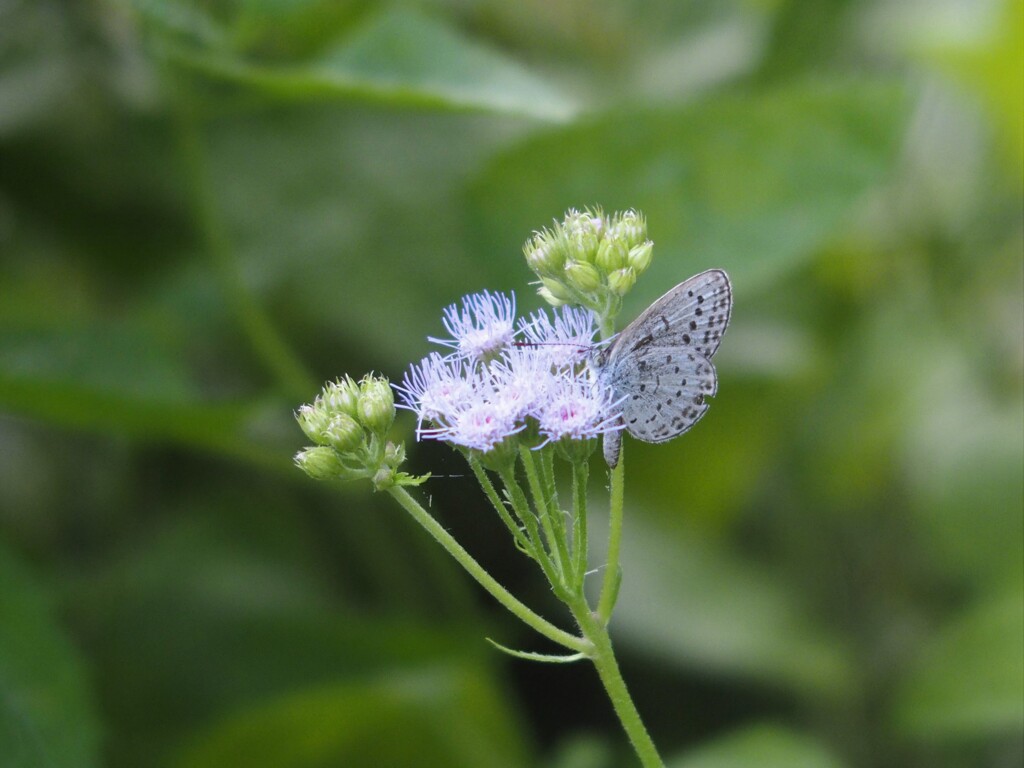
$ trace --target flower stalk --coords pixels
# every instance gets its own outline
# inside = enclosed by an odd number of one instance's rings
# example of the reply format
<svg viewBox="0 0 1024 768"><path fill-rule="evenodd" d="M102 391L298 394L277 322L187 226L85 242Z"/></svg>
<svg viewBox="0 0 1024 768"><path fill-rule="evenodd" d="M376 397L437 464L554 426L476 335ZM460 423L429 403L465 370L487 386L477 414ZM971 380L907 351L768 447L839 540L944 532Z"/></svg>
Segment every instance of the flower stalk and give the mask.
<svg viewBox="0 0 1024 768"><path fill-rule="evenodd" d="M623 728L644 768L664 768L664 764L650 736L630 695L618 665L606 624L590 612L584 599L572 609L584 637L594 646L589 655Z"/></svg>
<svg viewBox="0 0 1024 768"><path fill-rule="evenodd" d="M395 392L384 377L366 376L358 383L348 377L327 384L316 400L295 413L300 426L314 444L296 455L296 464L314 479L369 480L377 491L385 491L499 603L539 634L572 653L561 656L496 647L522 660L564 663L587 659L591 660L643 768L663 768L663 764L629 694L616 659L608 629L621 582L619 559L624 513L624 462L622 453L610 476L610 528L607 560L596 608L591 608L584 591L588 568L588 489L591 459L600 439L616 441L623 426L619 400L598 372L594 363L597 334L605 344L612 336L623 298L650 264L652 250L643 216L633 210L608 216L597 210L569 211L562 222L534 234L524 247L525 258L540 280L538 292L555 310L515 319L515 296L487 291L467 297L445 309L442 323L450 338L430 338L448 352L431 354L410 368ZM397 406L417 415L417 438L443 440L461 452L517 549L535 562L574 620L579 634L563 630L520 601L492 577L407 489L428 479L399 471L405 459L405 445L389 440ZM559 494L560 480L568 508L563 508Z"/></svg>
<svg viewBox="0 0 1024 768"><path fill-rule="evenodd" d="M624 512L624 479L625 475L623 450L620 446L619 460L617 466L611 471L609 515L609 533L607 563L598 604L598 615L603 623L608 624L617 599L622 577L621 568L619 561Z"/></svg>
<svg viewBox="0 0 1024 768"><path fill-rule="evenodd" d="M591 644L585 640L562 630L542 617L516 598L495 580L409 493L406 489L399 486L393 486L387 490L396 500L482 587L515 616L543 636L568 649L587 655L592 651Z"/></svg>

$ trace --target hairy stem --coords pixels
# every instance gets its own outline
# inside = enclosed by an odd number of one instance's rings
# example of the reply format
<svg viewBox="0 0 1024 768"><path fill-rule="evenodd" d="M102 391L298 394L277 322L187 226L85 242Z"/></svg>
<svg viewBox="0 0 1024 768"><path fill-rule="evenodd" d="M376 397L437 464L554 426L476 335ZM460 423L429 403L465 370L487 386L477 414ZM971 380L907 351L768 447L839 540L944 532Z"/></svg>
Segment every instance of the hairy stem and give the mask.
<svg viewBox="0 0 1024 768"><path fill-rule="evenodd" d="M624 497L624 443L620 448L619 462L611 472L610 518L607 563L598 604L597 616L606 625L610 619L618 593L621 576L619 562L623 519Z"/></svg>
<svg viewBox="0 0 1024 768"><path fill-rule="evenodd" d="M649 734L629 693L615 657L610 637L605 623L593 614L584 601L580 600L571 607L585 638L593 644L590 656L615 711L631 743L644 768L664 768L664 764Z"/></svg>
<svg viewBox="0 0 1024 768"><path fill-rule="evenodd" d="M178 93L176 110L178 142L192 203L196 226L232 313L256 356L287 393L296 399L304 398L314 386L314 379L283 337L276 326L245 284L226 229L218 213L215 198L209 178L207 158L188 94Z"/></svg>
<svg viewBox="0 0 1024 768"><path fill-rule="evenodd" d="M489 500L503 522L525 553L537 560L536 548L537 544L526 535L509 513L482 465L479 459L471 455L468 460L473 472Z"/></svg>
<svg viewBox="0 0 1024 768"><path fill-rule="evenodd" d="M527 529L527 536L534 544L535 558L560 599L564 597L564 592L561 575L544 546L538 524L537 517L530 508L529 503L515 475L514 465L500 470L499 474L505 486L514 510Z"/></svg>
<svg viewBox="0 0 1024 768"><path fill-rule="evenodd" d="M541 482L532 451L525 447L521 447L520 452L531 493L534 498L534 506L541 521L550 552L564 584L569 574L571 567L560 510L552 508L551 500L545 492L545 484Z"/></svg>
<svg viewBox="0 0 1024 768"><path fill-rule="evenodd" d="M590 644L581 638L564 631L549 622L516 598L497 582L403 487L392 487L387 490L398 502L434 539L439 542L471 576L500 603L518 618L539 633L556 643L577 652L590 652Z"/></svg>
<svg viewBox="0 0 1024 768"><path fill-rule="evenodd" d="M589 473L589 465L587 461L579 461L573 465L573 487L574 537L573 546L574 566L573 571L574 587L576 592L582 593L586 574L588 547L587 509L586 491Z"/></svg>

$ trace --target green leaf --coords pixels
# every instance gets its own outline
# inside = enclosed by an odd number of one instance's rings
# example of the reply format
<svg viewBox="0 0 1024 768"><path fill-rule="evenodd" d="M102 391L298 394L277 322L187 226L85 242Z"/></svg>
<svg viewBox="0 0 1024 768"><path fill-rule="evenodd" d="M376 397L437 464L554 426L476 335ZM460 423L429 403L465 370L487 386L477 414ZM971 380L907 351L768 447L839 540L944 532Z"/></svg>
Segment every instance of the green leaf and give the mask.
<svg viewBox="0 0 1024 768"><path fill-rule="evenodd" d="M692 752L668 762L669 768L841 768L843 763L821 744L809 737L776 725L758 725L730 734Z"/></svg>
<svg viewBox="0 0 1024 768"><path fill-rule="evenodd" d="M375 681L335 685L286 695L229 715L200 738L176 764L177 768L216 768L227 765L244 765L248 768L306 768L341 765L442 765L448 768L513 768L529 765L522 744L513 726L513 718L490 680L477 668L453 664L400 673L391 673Z"/></svg>
<svg viewBox="0 0 1024 768"><path fill-rule="evenodd" d="M232 51L173 46L167 50L173 61L202 73L258 89L278 98L338 99L349 101L368 101L400 107L426 107L445 110L492 112L564 122L577 110L572 100L514 61L470 39L441 22L409 9L392 9L375 16L318 59L296 64L264 64L240 57Z"/></svg>
<svg viewBox="0 0 1024 768"><path fill-rule="evenodd" d="M728 362L729 357L716 357L719 381L719 391L702 423L686 435L686 439L655 446L631 440L629 472L629 501L639 504L665 525L674 527L689 526L707 531L722 530L743 508L744 503L755 494L762 473L770 470L776 458L779 441L783 439L785 418L806 405L803 400L747 379ZM685 522L680 518L680 497L688 500L685 506ZM736 338L730 336L724 345L727 349Z"/></svg>
<svg viewBox="0 0 1024 768"><path fill-rule="evenodd" d="M588 123L550 132L509 152L491 166L472 190L477 211L478 251L485 253L511 253L535 230L572 207L599 204L607 210L638 208L646 214L655 248L655 258L637 300L642 305L691 274L712 266L727 269L739 294L758 288L807 259L837 228L858 200L885 180L893 166L906 115L906 100L897 88L822 82L754 95L733 96L668 110L623 110Z"/></svg>
<svg viewBox="0 0 1024 768"><path fill-rule="evenodd" d="M211 122L206 131L211 188L247 282L283 324L301 329L294 337L332 361L324 376L334 376L345 370L336 350L358 351L360 361L400 381L402 369L427 351L426 335L442 335L441 308L464 293L486 287L506 288L512 285L491 279L495 271L526 276L517 259L499 260L466 251L459 199L468 168L479 166L490 145L482 118L446 114L395 117L331 105L254 112Z"/></svg>
<svg viewBox="0 0 1024 768"><path fill-rule="evenodd" d="M488 643L496 649L508 655L524 660L545 663L561 664L566 663L572 663L583 660L587 658L585 654L581 653L566 655L556 655L522 651L509 648L496 642L489 638L485 638Z"/></svg>
<svg viewBox="0 0 1024 768"><path fill-rule="evenodd" d="M395 563L394 554L374 544L385 533L355 530L373 527L353 502L343 511L354 523L340 527L339 542L310 542L310 529L301 522L305 508L282 506L282 497L265 493L274 483L258 482L260 490L235 488L210 498L198 490L170 509L147 510L167 517L148 536L131 538L122 548L125 553L88 581L77 579L68 602L94 651L95 674L110 720L117 725L107 742L113 765L133 766L161 764L191 735L237 710L303 690L393 676L457 661L480 676L494 659L469 609L459 615L434 588L437 572L405 550L401 556L412 562ZM412 602L434 607L431 621L417 621L399 609L387 617L359 607L376 604L376 592L389 592L390 605ZM437 616L457 626L438 627ZM339 599L338 590L360 594Z"/></svg>
<svg viewBox="0 0 1024 768"><path fill-rule="evenodd" d="M616 765L609 746L603 738L595 734L574 736L559 745L556 754L545 764L546 768L612 768Z"/></svg>
<svg viewBox="0 0 1024 768"><path fill-rule="evenodd" d="M422 475L412 475L408 473L401 472L396 475L394 484L399 487L407 486L408 487L413 487L421 485L431 478L431 474L429 473Z"/></svg>
<svg viewBox="0 0 1024 768"><path fill-rule="evenodd" d="M52 118L53 113L74 99L76 87L82 87L81 71L75 67L72 39L69 21L54 3L41 0L33 3L5 3L0 6L0 105L0 137L7 138L10 134L32 129ZM10 173L10 160L4 177Z"/></svg>
<svg viewBox="0 0 1024 768"><path fill-rule="evenodd" d="M98 724L79 655L58 624L49 597L9 550L0 546L0 649L0 754L5 768L88 768L98 765Z"/></svg>
<svg viewBox="0 0 1024 768"><path fill-rule="evenodd" d="M202 6L185 0L118 0L124 5L133 9L146 24L149 32L207 44L223 43L228 36L228 32L218 20Z"/></svg>
<svg viewBox="0 0 1024 768"><path fill-rule="evenodd" d="M976 22L956 31L940 24L919 28L915 25L907 25L913 32L910 43L914 57L932 64L972 90L988 109L992 123L1000 135L1001 142L1017 173L1015 181L1019 183L1019 174L1024 164L1024 68L1024 2L1020 0L1003 0L985 7L979 14L992 16L988 24ZM1013 170L1006 174L1013 179Z"/></svg>
<svg viewBox="0 0 1024 768"><path fill-rule="evenodd" d="M918 344L917 359L900 375L905 403L898 408L909 422L901 436L905 443L905 471L921 540L934 549L933 559L948 573L956 573L987 590L993 582L1024 579L1024 479L1021 472L1024 456L1021 426L1024 421L1024 402L1017 398L1003 400L993 395L990 381L968 349L949 343L948 334L934 338L940 318L920 318L907 317L902 327L907 329L905 338L910 339L910 331L916 324L928 324L928 333ZM896 369L890 365L884 375L887 383ZM906 349L892 354L909 357Z"/></svg>
<svg viewBox="0 0 1024 768"><path fill-rule="evenodd" d="M278 453L261 446L252 436L258 422L286 421L287 407L282 403L269 418L266 404L254 401L208 402L178 355L184 353L138 324L80 321L78 327L57 327L38 330L0 332L0 408L63 426L103 433L125 434L137 438L166 440L228 455L268 467L287 469L288 451Z"/></svg>
<svg viewBox="0 0 1024 768"><path fill-rule="evenodd" d="M938 633L924 649L897 693L894 712L897 723L904 733L920 738L936 740L965 739L997 735L1009 735L1019 732L1024 718L1024 597L1019 583L1002 595L990 599L957 617Z"/></svg>
<svg viewBox="0 0 1024 768"><path fill-rule="evenodd" d="M660 526L638 511L635 504L629 507L624 530L621 561L623 574L621 592L611 623L612 636L666 663L745 676L792 687L809 694L829 698L845 696L853 680L848 652L840 641L817 626L796 595L777 580L710 540ZM590 540L596 544L605 540L606 535L595 524ZM596 552L592 561L601 562L602 553Z"/></svg>

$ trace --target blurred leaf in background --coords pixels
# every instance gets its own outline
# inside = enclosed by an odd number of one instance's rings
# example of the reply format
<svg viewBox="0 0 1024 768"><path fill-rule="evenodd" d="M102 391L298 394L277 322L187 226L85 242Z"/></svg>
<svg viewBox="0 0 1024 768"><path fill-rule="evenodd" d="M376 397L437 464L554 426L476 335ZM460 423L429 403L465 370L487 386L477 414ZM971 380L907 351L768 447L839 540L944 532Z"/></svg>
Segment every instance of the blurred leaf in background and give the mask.
<svg viewBox="0 0 1024 768"><path fill-rule="evenodd" d="M4 686L0 724L0 749L6 765L16 768L39 765L88 767L98 765L99 728L81 658L57 625L50 598L13 553L4 548L0 562L0 590L4 598L0 605L3 633L0 637L0 680Z"/></svg>
<svg viewBox="0 0 1024 768"><path fill-rule="evenodd" d="M534 667L493 653L482 637L528 648L531 642L391 506L364 490L312 488L288 461L303 440L290 415L327 377L376 370L397 379L440 330L440 309L470 290L517 290L521 310L537 308L519 246L571 206L637 207L647 215L656 255L624 318L690 274L715 265L729 270L737 292L733 323L719 357L720 393L699 428L667 446L630 445L622 601L612 626L637 705L671 766L1006 766L1024 761L1024 281L1021 0L844 0L409 2L309 0L0 0L0 756L22 766L533 766L609 768L628 764L628 750L590 669ZM436 475L422 490L436 516L512 590L568 627L544 588L444 450L415 445L412 470Z"/></svg>

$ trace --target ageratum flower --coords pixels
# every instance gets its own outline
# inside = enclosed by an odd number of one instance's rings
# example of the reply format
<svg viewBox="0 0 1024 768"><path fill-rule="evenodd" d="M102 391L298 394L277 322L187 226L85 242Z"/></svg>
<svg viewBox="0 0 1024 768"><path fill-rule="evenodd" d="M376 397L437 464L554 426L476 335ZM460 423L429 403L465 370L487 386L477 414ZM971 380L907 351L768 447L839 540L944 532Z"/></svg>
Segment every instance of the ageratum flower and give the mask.
<svg viewBox="0 0 1024 768"><path fill-rule="evenodd" d="M582 441L621 428L612 393L602 386L585 361L591 352L596 331L593 313L567 306L551 314L539 312L515 322L513 298L485 292L463 298L460 311L455 304L445 310L444 324L454 338L433 341L458 350L445 358L435 352L410 368L398 390L404 406L418 415L418 438L439 439L457 446L487 452L530 427L544 438L544 443L566 439ZM521 343L513 342L518 333L525 337Z"/></svg>
<svg viewBox="0 0 1024 768"><path fill-rule="evenodd" d="M470 367L460 359L443 358L436 352L430 354L417 365L412 365L405 375L402 384L395 387L402 401L399 405L416 413L418 422L417 434L421 434L423 422L439 423L461 403L473 396L473 386Z"/></svg>
<svg viewBox="0 0 1024 768"><path fill-rule="evenodd" d="M443 420L436 427L422 430L422 436L441 440L459 446L488 453L509 438L525 428L525 423L517 420L498 403L488 398L482 389L477 391L477 396L460 404L445 415Z"/></svg>
<svg viewBox="0 0 1024 768"><path fill-rule="evenodd" d="M444 310L443 325L452 338L444 339L429 337L429 340L455 350L455 355L469 361L485 361L493 359L514 340L515 295L484 291L463 297L460 307L453 303Z"/></svg>
<svg viewBox="0 0 1024 768"><path fill-rule="evenodd" d="M602 386L588 366L575 373L565 371L555 377L547 397L534 414L537 421L539 433L545 437L547 442L555 442L565 439L581 441L622 429L618 405L609 389Z"/></svg>
<svg viewBox="0 0 1024 768"><path fill-rule="evenodd" d="M518 324L524 345L537 347L539 355L546 355L554 365L566 365L584 362L589 356L593 348L595 335L597 331L594 314L590 310L569 306L564 306L554 310L551 315L544 311L538 311L520 320Z"/></svg>

